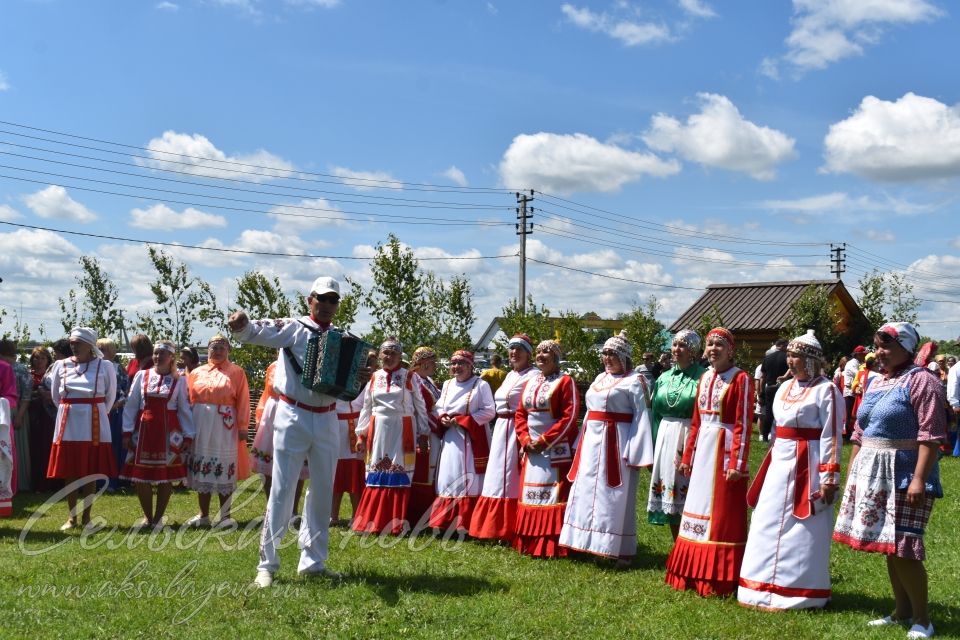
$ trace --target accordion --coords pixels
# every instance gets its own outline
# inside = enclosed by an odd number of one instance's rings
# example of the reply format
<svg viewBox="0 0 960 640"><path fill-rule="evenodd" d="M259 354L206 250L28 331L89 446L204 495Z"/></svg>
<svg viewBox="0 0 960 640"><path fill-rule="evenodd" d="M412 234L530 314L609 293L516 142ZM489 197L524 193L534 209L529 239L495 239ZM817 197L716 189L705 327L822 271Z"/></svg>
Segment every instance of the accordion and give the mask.
<svg viewBox="0 0 960 640"><path fill-rule="evenodd" d="M373 345L354 335L331 328L323 333L316 332L310 337L306 350L301 376L301 383L311 390L343 400L351 401L360 394L362 385L359 379L359 370L366 366L368 353L373 349Z"/></svg>

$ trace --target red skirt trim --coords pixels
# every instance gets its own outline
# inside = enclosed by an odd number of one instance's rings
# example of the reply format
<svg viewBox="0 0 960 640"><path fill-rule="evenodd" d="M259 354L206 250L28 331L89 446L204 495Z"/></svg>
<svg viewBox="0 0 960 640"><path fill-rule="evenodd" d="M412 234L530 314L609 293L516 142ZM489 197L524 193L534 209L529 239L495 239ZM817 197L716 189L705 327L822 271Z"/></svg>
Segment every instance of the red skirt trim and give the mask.
<svg viewBox="0 0 960 640"><path fill-rule="evenodd" d="M532 507L519 503L517 510L516 536L513 543L514 548L521 554L537 557L566 557L567 549L559 545L559 537L563 525L566 503L543 507Z"/></svg>
<svg viewBox="0 0 960 640"><path fill-rule="evenodd" d="M0 517L11 517L13 514L12 501L8 500L0 501Z"/></svg>
<svg viewBox="0 0 960 640"><path fill-rule="evenodd" d="M365 485L365 468L363 460L357 459L338 459L333 487L333 494L340 494L344 492L353 494L363 492Z"/></svg>
<svg viewBox="0 0 960 640"><path fill-rule="evenodd" d="M770 583L760 582L739 578L739 585L745 588L760 592L770 593L786 597L823 598L830 598L832 593L832 589L815 589L809 588L787 587Z"/></svg>
<svg viewBox="0 0 960 640"><path fill-rule="evenodd" d="M497 498L480 496L475 506L469 529L469 535L479 539L497 539L510 541L514 538L516 530L517 508L518 499L512 498Z"/></svg>
<svg viewBox="0 0 960 640"><path fill-rule="evenodd" d="M88 441L64 441L59 443L54 442L51 448L48 464L47 478L71 479L76 478L82 478L92 474L102 474L112 478L117 476L116 462L110 441L95 445Z"/></svg>
<svg viewBox="0 0 960 640"><path fill-rule="evenodd" d="M162 466L158 465L142 465L134 463L125 463L120 473L120 479L136 482L153 484L174 483L186 480L187 474L185 464L174 464Z"/></svg>
<svg viewBox="0 0 960 640"><path fill-rule="evenodd" d="M437 496L432 505L429 526L441 529L455 528L465 530L469 527L473 511L477 500L477 496L449 497Z"/></svg>
<svg viewBox="0 0 960 640"><path fill-rule="evenodd" d="M681 537L677 541L667 561L666 583L677 590L695 590L700 596L728 595L734 592L738 584L745 544L726 544L696 543Z"/></svg>
<svg viewBox="0 0 960 640"><path fill-rule="evenodd" d="M896 554L896 545L892 543L866 542L858 539L854 537L834 532L831 538L837 542L848 546L855 550L868 552L872 552L890 555Z"/></svg>
<svg viewBox="0 0 960 640"><path fill-rule="evenodd" d="M352 530L363 533L378 534L385 532L393 534L402 533L409 524L405 518L407 511L410 491L408 487L379 487L369 486L364 488L362 495L351 525Z"/></svg>

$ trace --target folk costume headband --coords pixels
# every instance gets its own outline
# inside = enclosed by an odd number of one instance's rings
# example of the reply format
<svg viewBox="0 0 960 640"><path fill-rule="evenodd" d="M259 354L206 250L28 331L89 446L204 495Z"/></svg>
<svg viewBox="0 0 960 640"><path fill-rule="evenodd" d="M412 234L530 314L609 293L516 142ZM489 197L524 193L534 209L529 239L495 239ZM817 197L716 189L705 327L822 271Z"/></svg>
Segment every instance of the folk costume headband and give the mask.
<svg viewBox="0 0 960 640"><path fill-rule="evenodd" d="M388 337L381 343L380 350L383 351L393 351L398 353L402 353L403 349L402 343L396 338L392 337Z"/></svg>
<svg viewBox="0 0 960 640"><path fill-rule="evenodd" d="M231 348L231 344L228 338L221 334L215 334L208 342L208 348L215 343L224 343L228 349Z"/></svg>
<svg viewBox="0 0 960 640"><path fill-rule="evenodd" d="M537 352L543 350L547 350L554 354L558 362L562 356L562 351L560 343L555 340L549 339L541 342L537 345Z"/></svg>
<svg viewBox="0 0 960 640"><path fill-rule="evenodd" d="M822 371L823 350L821 345L815 336L815 333L812 329L807 331L804 335L796 337L787 344L787 351L804 357L807 375L816 376Z"/></svg>
<svg viewBox="0 0 960 640"><path fill-rule="evenodd" d="M104 353L97 346L98 335L96 331L89 327L76 327L71 330L69 337L70 340L77 340L89 344L92 348L93 353L95 357L102 358Z"/></svg>
<svg viewBox="0 0 960 640"><path fill-rule="evenodd" d="M468 361L472 366L475 358L474 353L469 351L461 349L454 352L451 357L451 361L455 359L463 359Z"/></svg>
<svg viewBox="0 0 960 640"><path fill-rule="evenodd" d="M176 349L172 342L166 340L162 340L157 342L154 346L154 351L159 350L166 351L176 356ZM215 339L211 339L209 343L213 343Z"/></svg>
<svg viewBox="0 0 960 640"><path fill-rule="evenodd" d="M515 348L513 347L522 348L532 355L533 349L532 342L529 336L523 333L518 333L511 338L508 344L508 348Z"/></svg>
<svg viewBox="0 0 960 640"><path fill-rule="evenodd" d="M723 327L717 327L710 330L707 335L707 341L712 337L718 338L726 342L731 350L735 350L735 341L731 332Z"/></svg>
<svg viewBox="0 0 960 640"><path fill-rule="evenodd" d="M422 362L436 358L436 351L430 347L426 346L420 346L415 349L412 358L412 366L416 367Z"/></svg>
<svg viewBox="0 0 960 640"><path fill-rule="evenodd" d="M889 322L880 327L877 333L883 333L895 339L908 353L915 354L920 336L912 324L905 322Z"/></svg>
<svg viewBox="0 0 960 640"><path fill-rule="evenodd" d="M672 341L675 345L677 343L685 345L690 351L696 352L700 349L701 343L700 337L695 331L688 329L683 329L674 336Z"/></svg>

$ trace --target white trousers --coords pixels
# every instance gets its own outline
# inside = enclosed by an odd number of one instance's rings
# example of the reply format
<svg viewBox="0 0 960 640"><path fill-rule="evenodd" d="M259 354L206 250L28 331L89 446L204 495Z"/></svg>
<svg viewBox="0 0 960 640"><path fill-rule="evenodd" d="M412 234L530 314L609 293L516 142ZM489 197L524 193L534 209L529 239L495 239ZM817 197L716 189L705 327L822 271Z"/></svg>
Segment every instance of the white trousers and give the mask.
<svg viewBox="0 0 960 640"><path fill-rule="evenodd" d="M279 401L274 422L273 445L272 482L261 537L258 569L275 573L280 567L278 546L287 530L297 485L305 458L309 467L311 481L304 500L303 518L298 539L301 554L297 571L317 571L324 568L328 554L329 530L333 486L340 443L337 412L316 413Z"/></svg>

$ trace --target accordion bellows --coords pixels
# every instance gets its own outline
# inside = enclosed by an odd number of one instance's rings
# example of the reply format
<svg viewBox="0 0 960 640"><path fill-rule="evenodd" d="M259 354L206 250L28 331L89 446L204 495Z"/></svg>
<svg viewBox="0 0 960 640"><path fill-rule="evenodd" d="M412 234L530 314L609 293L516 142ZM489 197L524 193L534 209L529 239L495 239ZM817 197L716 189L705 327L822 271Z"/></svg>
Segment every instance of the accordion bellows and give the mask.
<svg viewBox="0 0 960 640"><path fill-rule="evenodd" d="M306 350L301 378L301 383L313 391L348 401L355 399L361 393L361 384L359 380L359 370L365 366L368 353L373 349L373 345L354 335L331 329L322 333L316 333L310 337Z"/></svg>

